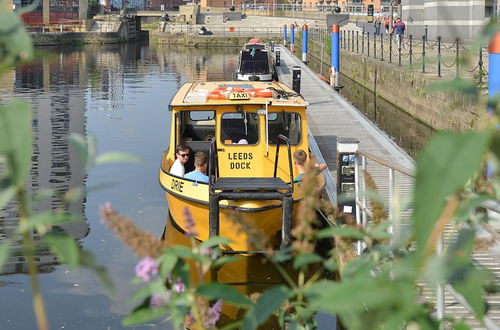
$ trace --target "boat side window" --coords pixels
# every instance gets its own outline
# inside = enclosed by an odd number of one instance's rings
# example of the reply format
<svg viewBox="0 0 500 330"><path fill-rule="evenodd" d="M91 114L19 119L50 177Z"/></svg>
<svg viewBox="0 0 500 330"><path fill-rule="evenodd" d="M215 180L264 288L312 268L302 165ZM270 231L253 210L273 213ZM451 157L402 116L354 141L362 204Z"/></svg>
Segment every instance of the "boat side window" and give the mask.
<svg viewBox="0 0 500 330"><path fill-rule="evenodd" d="M259 137L259 118L257 113L249 112L236 112L232 113L224 113L221 118L221 141L225 144L257 144Z"/></svg>
<svg viewBox="0 0 500 330"><path fill-rule="evenodd" d="M189 111L183 111L181 116L180 129L180 138L184 141L210 141L215 135L215 111L209 110L193 110Z"/></svg>
<svg viewBox="0 0 500 330"><path fill-rule="evenodd" d="M291 145L298 145L301 140L301 118L299 114L294 112L270 112L268 115L268 134L269 144L273 144L276 145L278 141L278 135L281 134L289 138ZM285 141L281 141L280 144L284 142Z"/></svg>

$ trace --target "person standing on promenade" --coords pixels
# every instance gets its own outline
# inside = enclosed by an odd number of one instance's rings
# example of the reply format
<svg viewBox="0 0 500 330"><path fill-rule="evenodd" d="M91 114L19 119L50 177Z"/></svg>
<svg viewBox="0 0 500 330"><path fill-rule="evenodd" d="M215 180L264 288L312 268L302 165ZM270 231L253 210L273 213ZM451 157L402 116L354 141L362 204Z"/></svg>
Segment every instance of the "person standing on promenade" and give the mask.
<svg viewBox="0 0 500 330"><path fill-rule="evenodd" d="M389 35L389 34L390 18L387 16L385 16L384 21L385 31L386 29L386 34Z"/></svg>
<svg viewBox="0 0 500 330"><path fill-rule="evenodd" d="M398 17L396 20L396 22L393 27L391 34L395 32L396 34L396 39L398 47L398 49L400 49L404 48L403 39L406 29L405 23L401 21L402 20Z"/></svg>
<svg viewBox="0 0 500 330"><path fill-rule="evenodd" d="M381 22L379 17L377 17L374 23L374 26L375 30L374 34L377 36L381 34L380 30L381 26Z"/></svg>

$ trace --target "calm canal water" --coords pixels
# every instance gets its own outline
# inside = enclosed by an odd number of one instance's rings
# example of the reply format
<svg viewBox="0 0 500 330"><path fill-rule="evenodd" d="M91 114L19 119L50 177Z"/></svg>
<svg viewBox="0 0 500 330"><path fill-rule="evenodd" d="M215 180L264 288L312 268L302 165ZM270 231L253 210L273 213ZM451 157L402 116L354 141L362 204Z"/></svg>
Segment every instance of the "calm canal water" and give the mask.
<svg viewBox="0 0 500 330"><path fill-rule="evenodd" d="M15 69L0 77L1 104L13 98L22 98L32 105L34 116L33 127L35 140L32 171L28 189L36 192L45 187L60 191L81 186L86 186L89 195L69 207L69 211L83 217L85 221L61 228L79 240L81 245L95 254L99 263L106 266L117 287L115 295L110 296L92 273L86 270L70 271L63 265L58 265L48 251L39 251L37 255L42 269L40 279L51 329L120 329L122 319L132 307L124 302L136 288L129 283L134 274L134 267L138 260L100 221L98 214L99 205L110 201L117 210L133 219L137 225L159 237L163 232L168 213L164 194L158 183L158 171L161 155L168 142L170 117L167 106L174 93L185 81L230 80L238 62L238 49L230 48L204 49L130 44L126 45L88 47L77 49L41 48L36 62ZM0 329L36 329L31 298L31 290L21 249L17 245L18 256L11 258L0 277ZM111 164L85 169L66 140L70 132L96 136L99 153L116 150L137 155L144 161L140 164ZM0 210L0 239L11 236L16 225L15 206L10 205L4 210ZM52 210L60 206L57 200L45 199L33 205L37 211ZM376 121L396 122L395 113L383 114L384 109L380 105L375 112ZM154 323L134 328L168 328L166 324ZM354 104L364 98L353 94ZM422 135L419 127L411 140ZM409 132L401 130L403 136Z"/></svg>

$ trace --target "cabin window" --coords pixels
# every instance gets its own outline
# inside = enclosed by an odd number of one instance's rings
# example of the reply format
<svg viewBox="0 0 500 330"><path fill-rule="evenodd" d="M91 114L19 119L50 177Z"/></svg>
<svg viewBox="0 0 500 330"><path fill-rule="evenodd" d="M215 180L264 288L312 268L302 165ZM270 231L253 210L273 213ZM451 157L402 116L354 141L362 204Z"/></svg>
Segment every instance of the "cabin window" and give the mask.
<svg viewBox="0 0 500 330"><path fill-rule="evenodd" d="M254 48L254 49L242 51L240 68L241 74L269 74L269 68L268 53Z"/></svg>
<svg viewBox="0 0 500 330"><path fill-rule="evenodd" d="M221 141L225 144L235 144L233 145L242 144L240 145L249 144L257 144L259 139L259 117L257 113L247 112L238 112L236 113L224 113L221 118Z"/></svg>
<svg viewBox="0 0 500 330"><path fill-rule="evenodd" d="M180 133L181 131L180 138L185 141L210 141L215 135L215 111L205 110L194 110L190 111L181 111Z"/></svg>
<svg viewBox="0 0 500 330"><path fill-rule="evenodd" d="M270 112L268 115L268 134L269 144L277 144L279 133L289 138L291 145L298 145L301 140L301 118L298 113L290 112ZM284 141L280 141L280 144L284 143Z"/></svg>

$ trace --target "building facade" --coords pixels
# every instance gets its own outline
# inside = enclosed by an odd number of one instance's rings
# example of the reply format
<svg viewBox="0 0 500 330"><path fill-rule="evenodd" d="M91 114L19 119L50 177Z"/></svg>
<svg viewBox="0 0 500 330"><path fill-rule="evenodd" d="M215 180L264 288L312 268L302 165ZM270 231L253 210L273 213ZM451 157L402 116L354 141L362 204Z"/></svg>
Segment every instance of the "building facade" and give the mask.
<svg viewBox="0 0 500 330"><path fill-rule="evenodd" d="M408 29L408 33L417 36L422 36L427 32L428 39L434 40L440 35L445 42L453 42L457 37L466 42L473 40L478 36L481 30L491 17L496 15L498 7L498 0L456 0L452 1L438 0L402 0L402 20L407 23Z"/></svg>

